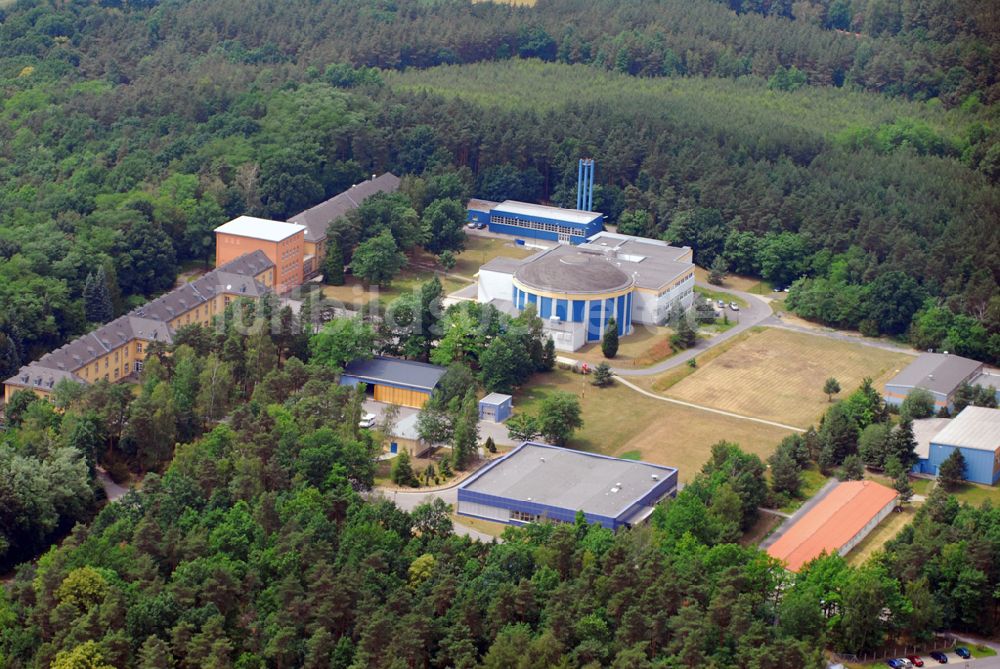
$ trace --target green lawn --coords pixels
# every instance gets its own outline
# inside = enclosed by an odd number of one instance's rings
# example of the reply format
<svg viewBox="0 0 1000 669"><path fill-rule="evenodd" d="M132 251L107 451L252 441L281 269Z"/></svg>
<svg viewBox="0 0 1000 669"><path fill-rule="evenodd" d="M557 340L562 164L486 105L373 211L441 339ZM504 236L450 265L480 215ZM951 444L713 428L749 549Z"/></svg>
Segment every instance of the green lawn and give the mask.
<svg viewBox="0 0 1000 669"><path fill-rule="evenodd" d="M745 300L732 294L705 288L697 285L694 290L709 300L714 304L721 298L727 306L726 308L727 312L730 311L728 306L730 302L736 302L742 308L746 308L747 304ZM734 313L729 319L734 319Z"/></svg>

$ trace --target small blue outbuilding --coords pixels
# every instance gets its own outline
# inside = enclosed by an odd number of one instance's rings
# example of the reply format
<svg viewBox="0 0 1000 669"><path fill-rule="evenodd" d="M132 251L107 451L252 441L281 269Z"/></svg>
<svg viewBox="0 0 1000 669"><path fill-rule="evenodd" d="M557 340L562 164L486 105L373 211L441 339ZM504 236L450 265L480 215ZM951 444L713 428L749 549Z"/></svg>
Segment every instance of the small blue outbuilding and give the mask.
<svg viewBox="0 0 1000 669"><path fill-rule="evenodd" d="M512 396L498 393L491 393L479 401L479 419L499 423L506 421L510 416L512 412Z"/></svg>

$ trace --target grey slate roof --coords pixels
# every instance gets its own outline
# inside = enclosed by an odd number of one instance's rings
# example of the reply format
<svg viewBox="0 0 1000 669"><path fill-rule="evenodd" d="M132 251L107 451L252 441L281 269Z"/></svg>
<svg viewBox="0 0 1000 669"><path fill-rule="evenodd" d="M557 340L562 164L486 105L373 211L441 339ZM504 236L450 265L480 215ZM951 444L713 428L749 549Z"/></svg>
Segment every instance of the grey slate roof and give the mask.
<svg viewBox="0 0 1000 669"><path fill-rule="evenodd" d="M290 218L288 222L306 226L305 241L316 242L325 238L327 228L331 222L358 208L363 201L377 193L392 193L398 190L400 183L399 177L387 172L378 177L360 183L334 197Z"/></svg>
<svg viewBox="0 0 1000 669"><path fill-rule="evenodd" d="M514 278L528 287L542 290L571 293L600 293L623 290L634 284L633 278L616 266L603 252L582 250L575 246L560 245L533 257L519 267L514 273Z"/></svg>
<svg viewBox="0 0 1000 669"><path fill-rule="evenodd" d="M537 503L574 511L578 510L607 517L616 518L665 479L677 471L673 468L637 461L619 459L527 441L519 447L461 485L461 489L520 501Z"/></svg>
<svg viewBox="0 0 1000 669"><path fill-rule="evenodd" d="M34 363L21 368L17 374L6 381L7 384L16 385L26 388L31 388L51 392L58 383L64 379L79 383L84 383L83 379L69 372L44 368Z"/></svg>
<svg viewBox="0 0 1000 669"><path fill-rule="evenodd" d="M982 363L956 355L933 353L922 353L917 359L891 379L886 385L907 388L921 387L933 392L949 395L965 381L978 373L983 367Z"/></svg>
<svg viewBox="0 0 1000 669"><path fill-rule="evenodd" d="M384 357L377 357L370 359L356 360L348 364L344 371L344 375L355 377L367 383L377 384L382 383L413 388L427 392L432 391L446 371L444 367L420 362Z"/></svg>
<svg viewBox="0 0 1000 669"><path fill-rule="evenodd" d="M128 342L138 339L172 343L172 333L167 321L211 299L231 285L249 297L258 297L268 291L267 287L252 277L273 266L273 262L261 251L254 251L206 274L195 281L185 284L98 328L67 343L24 367L6 382L15 385L25 385L23 377L27 374L33 381L42 370L60 377L68 377L81 382L80 378L70 374L68 370L76 370Z"/></svg>
<svg viewBox="0 0 1000 669"><path fill-rule="evenodd" d="M996 452L1000 448L1000 409L987 408L972 406L968 406L930 441L935 444Z"/></svg>

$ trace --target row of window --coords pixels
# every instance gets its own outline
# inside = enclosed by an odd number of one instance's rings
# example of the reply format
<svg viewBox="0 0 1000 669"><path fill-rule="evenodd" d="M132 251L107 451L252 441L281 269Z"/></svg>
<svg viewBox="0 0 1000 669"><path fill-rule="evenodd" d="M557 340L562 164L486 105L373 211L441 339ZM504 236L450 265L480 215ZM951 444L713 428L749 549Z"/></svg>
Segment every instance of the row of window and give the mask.
<svg viewBox="0 0 1000 669"><path fill-rule="evenodd" d="M541 517L537 514L533 514L518 510L512 510L510 516L512 520L531 523L530 522L537 522Z"/></svg>
<svg viewBox="0 0 1000 669"><path fill-rule="evenodd" d="M581 229L551 223L534 221L511 217L493 215L491 218L491 223L500 224L527 229L558 233L559 235L581 236L585 233Z"/></svg>

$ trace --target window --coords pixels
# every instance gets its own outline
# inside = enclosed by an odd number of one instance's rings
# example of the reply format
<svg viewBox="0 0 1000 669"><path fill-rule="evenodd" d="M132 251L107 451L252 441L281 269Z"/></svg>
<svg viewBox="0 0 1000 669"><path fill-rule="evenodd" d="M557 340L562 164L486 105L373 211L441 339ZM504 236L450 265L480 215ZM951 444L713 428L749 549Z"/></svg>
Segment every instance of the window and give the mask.
<svg viewBox="0 0 1000 669"><path fill-rule="evenodd" d="M137 372L141 372L143 368L143 364L145 364L141 361L135 361L134 364L134 371Z"/></svg>
<svg viewBox="0 0 1000 669"><path fill-rule="evenodd" d="M525 512L517 510L512 510L510 516L511 520L519 521L528 523L535 522L539 519L538 515Z"/></svg>
<svg viewBox="0 0 1000 669"><path fill-rule="evenodd" d="M108 357L105 357L104 360L104 365L105 369L108 369L110 360Z"/></svg>
<svg viewBox="0 0 1000 669"><path fill-rule="evenodd" d="M142 342L137 342L136 345L136 350L137 354L142 353L143 349L143 345Z"/></svg>
<svg viewBox="0 0 1000 669"><path fill-rule="evenodd" d="M119 371L117 367L114 370L114 379L116 379L116 381L119 377Z"/></svg>
<svg viewBox="0 0 1000 669"><path fill-rule="evenodd" d="M123 350L124 352L124 357L127 358L128 358L130 354L130 350L128 346L125 346Z"/></svg>
<svg viewBox="0 0 1000 669"><path fill-rule="evenodd" d="M123 365L122 370L122 374L123 376L128 375L129 371L129 366L127 362Z"/></svg>
<svg viewBox="0 0 1000 669"><path fill-rule="evenodd" d="M116 362L118 362L119 358L119 352L116 350L114 355L115 361Z"/></svg>

